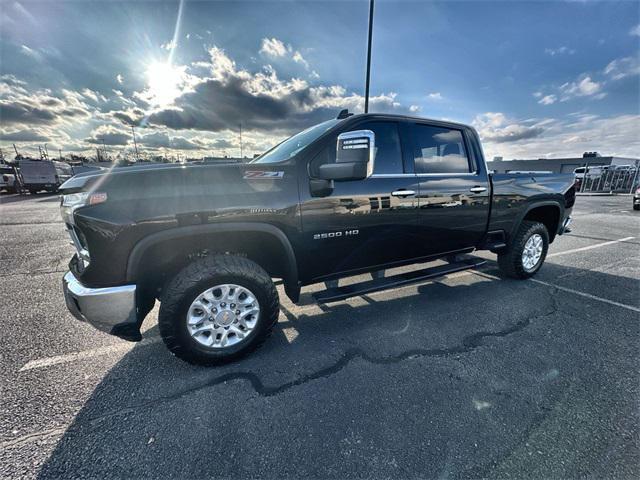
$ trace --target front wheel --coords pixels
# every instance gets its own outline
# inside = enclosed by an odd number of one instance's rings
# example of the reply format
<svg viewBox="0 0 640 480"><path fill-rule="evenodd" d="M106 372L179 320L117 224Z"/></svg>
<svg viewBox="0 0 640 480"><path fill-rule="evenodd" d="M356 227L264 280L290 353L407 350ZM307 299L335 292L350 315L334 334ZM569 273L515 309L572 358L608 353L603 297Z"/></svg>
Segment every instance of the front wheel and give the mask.
<svg viewBox="0 0 640 480"><path fill-rule="evenodd" d="M189 363L210 366L224 363L237 359L258 348L270 334L279 314L279 301L277 291L269 275L257 264L245 258L232 255L216 255L198 260L186 267L171 280L162 295L158 324L161 335L166 345L173 354Z"/></svg>
<svg viewBox="0 0 640 480"><path fill-rule="evenodd" d="M534 275L541 267L546 257L549 243L549 235L545 225L539 222L531 221L523 221L518 230L513 240L507 250L498 254L498 263L503 273L512 278L525 279Z"/></svg>

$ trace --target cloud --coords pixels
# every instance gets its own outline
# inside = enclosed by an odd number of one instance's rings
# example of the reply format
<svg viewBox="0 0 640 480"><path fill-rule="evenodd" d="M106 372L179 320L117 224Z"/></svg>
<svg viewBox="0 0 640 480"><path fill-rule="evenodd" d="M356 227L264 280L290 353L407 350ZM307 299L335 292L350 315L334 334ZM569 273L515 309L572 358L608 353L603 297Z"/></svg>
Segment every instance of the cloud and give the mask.
<svg viewBox="0 0 640 480"><path fill-rule="evenodd" d="M17 142L47 142L52 141L50 137L42 134L35 130L28 129L9 132L4 132L0 133L0 141Z"/></svg>
<svg viewBox="0 0 640 480"><path fill-rule="evenodd" d="M557 100L557 96L555 95L551 94L541 97L538 101L538 103L544 105L550 105L556 102Z"/></svg>
<svg viewBox="0 0 640 480"><path fill-rule="evenodd" d="M545 131L541 135L515 142L499 143L483 137L483 148L488 159L498 156L511 159L579 157L586 151L597 151L604 155L609 155L637 157L637 153L640 149L640 137L636 134L640 129L640 115L621 115L601 118L596 115L586 114L568 115L565 119L549 119L544 122Z"/></svg>
<svg viewBox="0 0 640 480"><path fill-rule="evenodd" d="M154 148L161 148L179 150L196 150L201 149L204 147L200 142L188 140L187 138L180 136L175 136L171 137L167 132L156 132L144 135L140 138L139 143L147 147Z"/></svg>
<svg viewBox="0 0 640 480"><path fill-rule="evenodd" d="M161 44L161 48L165 50L169 51L173 50L176 46L177 45L176 41L172 40L165 43Z"/></svg>
<svg viewBox="0 0 640 480"><path fill-rule="evenodd" d="M4 84L0 84L0 92L3 96L0 100L0 116L3 126L12 126L21 125L26 127L34 125L53 125L72 121L81 117L90 117L92 108L87 105L83 96L79 93L62 89L56 97L50 89L40 89L29 92L24 82L19 82L12 76L3 76Z"/></svg>
<svg viewBox="0 0 640 480"><path fill-rule="evenodd" d="M233 60L220 48L213 47L209 50L210 60L207 66L200 62L199 68L208 67L208 76L192 81L190 90L177 98L171 107L152 111L148 117L149 124L163 126L176 130L189 129L217 132L236 128L240 122L248 130L268 132L290 133L335 116L336 112L344 108L354 111L363 109L364 98L354 93L348 93L343 86L311 86L304 80L297 78L281 79L273 67L267 65L255 74L238 68ZM404 113L409 110L397 102L395 93L387 93L370 98L371 110Z"/></svg>
<svg viewBox="0 0 640 480"><path fill-rule="evenodd" d="M638 24L629 31L629 34L633 36L639 36L640 38L640 24Z"/></svg>
<svg viewBox="0 0 640 480"><path fill-rule="evenodd" d="M483 114L476 116L472 123L477 130L482 139L494 143L503 143L516 142L534 138L543 134L545 130L543 126L539 123L531 125L525 123L521 123L508 119L503 113L497 112L488 112Z"/></svg>
<svg viewBox="0 0 640 480"><path fill-rule="evenodd" d="M274 38L263 38L260 50L260 53L273 57L284 57L290 49L285 46L283 42L278 39Z"/></svg>
<svg viewBox="0 0 640 480"><path fill-rule="evenodd" d="M589 76L584 76L580 79L572 82L567 82L559 87L559 91L561 95L560 101L566 101L578 97L592 97L598 99L602 99L606 94L602 89L603 83L595 81Z"/></svg>
<svg viewBox="0 0 640 480"><path fill-rule="evenodd" d="M427 95L427 97L429 100L438 101L444 100L444 98L441 94L440 92L432 92Z"/></svg>
<svg viewBox="0 0 640 480"><path fill-rule="evenodd" d="M619 80L631 76L640 74L640 60L636 57L631 56L613 60L604 68L604 74L608 76L613 80Z"/></svg>
<svg viewBox="0 0 640 480"><path fill-rule="evenodd" d="M575 50L565 46L560 46L562 47L554 48L547 48L545 49L545 53L551 56L561 55L565 54L567 55L571 55L575 54Z"/></svg>
<svg viewBox="0 0 640 480"><path fill-rule="evenodd" d="M309 69L309 64L299 51L295 51L292 58L294 62L302 64L306 69Z"/></svg>
<svg viewBox="0 0 640 480"><path fill-rule="evenodd" d="M103 144L113 146L120 146L127 145L132 137L129 133L123 131L115 128L109 125L101 126L91 132L91 136L85 139L84 141L91 144L101 145Z"/></svg>
<svg viewBox="0 0 640 480"><path fill-rule="evenodd" d="M417 105L410 105L409 110L410 112L414 113L420 111L420 107Z"/></svg>
<svg viewBox="0 0 640 480"><path fill-rule="evenodd" d="M116 77L116 79L119 84L123 84L124 80L124 78L122 74L117 74Z"/></svg>

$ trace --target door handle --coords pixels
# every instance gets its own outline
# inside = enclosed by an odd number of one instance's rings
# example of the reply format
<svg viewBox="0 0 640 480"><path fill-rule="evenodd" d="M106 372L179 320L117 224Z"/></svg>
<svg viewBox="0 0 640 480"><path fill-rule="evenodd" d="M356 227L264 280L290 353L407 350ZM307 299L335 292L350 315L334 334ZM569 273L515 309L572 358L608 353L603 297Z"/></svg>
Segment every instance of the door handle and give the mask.
<svg viewBox="0 0 640 480"><path fill-rule="evenodd" d="M469 191L473 193L481 193L486 191L488 189L485 187L479 186L475 186L469 189Z"/></svg>
<svg viewBox="0 0 640 480"><path fill-rule="evenodd" d="M415 195L415 191L411 190L396 190L391 193L392 196L399 197L406 197Z"/></svg>

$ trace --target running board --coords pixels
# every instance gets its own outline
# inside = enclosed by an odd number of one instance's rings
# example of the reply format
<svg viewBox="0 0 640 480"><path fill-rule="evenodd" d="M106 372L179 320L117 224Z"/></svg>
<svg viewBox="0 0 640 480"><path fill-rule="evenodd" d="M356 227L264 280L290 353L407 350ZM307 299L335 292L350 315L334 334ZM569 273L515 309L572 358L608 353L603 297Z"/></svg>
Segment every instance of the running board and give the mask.
<svg viewBox="0 0 640 480"><path fill-rule="evenodd" d="M429 279L440 277L452 273L475 268L486 263L486 260L473 257L456 262L404 273L340 287L330 288L326 290L313 294L313 296L317 302L322 303L333 302L360 295L377 291L385 290L423 281Z"/></svg>

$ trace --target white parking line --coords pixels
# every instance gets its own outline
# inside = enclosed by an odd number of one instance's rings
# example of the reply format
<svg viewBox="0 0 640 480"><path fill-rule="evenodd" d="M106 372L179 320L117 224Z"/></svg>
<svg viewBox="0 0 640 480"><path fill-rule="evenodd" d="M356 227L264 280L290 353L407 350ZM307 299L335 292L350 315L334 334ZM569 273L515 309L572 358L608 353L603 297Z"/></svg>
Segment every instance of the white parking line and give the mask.
<svg viewBox="0 0 640 480"><path fill-rule="evenodd" d="M605 303L619 307L636 312L640 312L640 308L618 302L600 297L583 292L568 288L557 285L532 278L531 281L536 283L555 288L559 290L563 291L587 298Z"/></svg>
<svg viewBox="0 0 640 480"><path fill-rule="evenodd" d="M132 343L124 343L106 346L57 356L47 357L30 361L20 368L19 372L61 364L68 363L79 360L83 360L113 353L124 353L134 348L134 346L144 346L154 344L161 340L159 336L147 338L136 344Z"/></svg>
<svg viewBox="0 0 640 480"><path fill-rule="evenodd" d="M618 240L610 241L602 243L584 247L563 251L554 253L547 255L547 258L555 257L556 256L585 251L606 246L615 244L631 240L636 237L627 237Z"/></svg>

